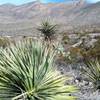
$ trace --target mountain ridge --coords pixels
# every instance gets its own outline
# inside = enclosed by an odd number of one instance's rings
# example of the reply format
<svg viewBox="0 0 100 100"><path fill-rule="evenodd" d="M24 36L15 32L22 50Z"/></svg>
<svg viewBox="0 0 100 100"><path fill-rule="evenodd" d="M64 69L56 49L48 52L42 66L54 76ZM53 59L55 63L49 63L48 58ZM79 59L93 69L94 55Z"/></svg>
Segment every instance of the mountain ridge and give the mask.
<svg viewBox="0 0 100 100"><path fill-rule="evenodd" d="M0 34L1 32L5 32L9 30L11 30L8 32L14 32L14 30L17 31L21 30L21 28L27 30L33 27L34 28L38 24L44 19L49 18L55 22L63 26L60 27L63 27L63 30L69 30L69 31L73 29L78 30L79 30L80 27L94 27L90 29L97 28L96 30L100 28L100 2L93 4L89 4L85 2L83 1L85 0L79 0L82 2L66 3L48 3L46 4L38 2L31 2L26 4L15 6L17 5L6 4L0 5ZM6 26L6 30L4 30L5 28ZM28 34L28 31L27 32Z"/></svg>

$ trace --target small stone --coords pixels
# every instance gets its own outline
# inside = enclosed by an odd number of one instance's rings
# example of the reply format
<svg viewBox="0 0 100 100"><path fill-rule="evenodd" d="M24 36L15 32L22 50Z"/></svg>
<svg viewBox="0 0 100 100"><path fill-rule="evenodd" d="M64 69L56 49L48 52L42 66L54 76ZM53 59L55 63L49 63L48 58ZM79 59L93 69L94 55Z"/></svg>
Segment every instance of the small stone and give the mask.
<svg viewBox="0 0 100 100"><path fill-rule="evenodd" d="M76 81L77 79L80 83L82 81L82 77L76 77Z"/></svg>
<svg viewBox="0 0 100 100"><path fill-rule="evenodd" d="M87 81L83 81L84 86L90 85L89 84L89 82Z"/></svg>

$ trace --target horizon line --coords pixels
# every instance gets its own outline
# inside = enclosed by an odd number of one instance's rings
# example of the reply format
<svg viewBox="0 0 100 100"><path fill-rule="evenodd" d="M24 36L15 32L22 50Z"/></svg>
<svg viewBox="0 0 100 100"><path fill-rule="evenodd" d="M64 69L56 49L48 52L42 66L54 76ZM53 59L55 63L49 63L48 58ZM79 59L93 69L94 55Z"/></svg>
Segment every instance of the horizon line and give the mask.
<svg viewBox="0 0 100 100"><path fill-rule="evenodd" d="M26 3L17 4L6 2L8 3L3 3L1 4L0 2L0 7L2 5L6 5L6 4L18 6L27 4L32 3L39 2L43 4L48 4L61 3L68 3L79 2L77 0L75 1L69 1L57 2L43 2L35 0L36 1L24 2ZM88 2L87 0L87 3L94 4L98 2L93 3L94 2ZM98 3L99 2L100 2L99 0Z"/></svg>

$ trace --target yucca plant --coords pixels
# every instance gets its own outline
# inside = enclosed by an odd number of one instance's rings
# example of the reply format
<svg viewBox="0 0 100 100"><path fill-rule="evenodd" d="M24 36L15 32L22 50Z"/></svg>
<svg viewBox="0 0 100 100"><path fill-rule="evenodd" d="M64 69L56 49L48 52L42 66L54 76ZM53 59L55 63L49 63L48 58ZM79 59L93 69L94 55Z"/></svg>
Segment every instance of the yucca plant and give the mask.
<svg viewBox="0 0 100 100"><path fill-rule="evenodd" d="M69 93L77 91L75 90L77 89L73 86L65 85L65 83L68 78L62 75L58 72L54 66L54 58L56 53L55 52L52 48L47 47L45 43L39 42L34 42L31 40L26 40L28 41L20 42L5 49L1 49L0 52L0 98L1 98L0 100L4 100L5 97L5 100L20 100L18 99L27 100L73 100L76 98L72 96L69 96Z"/></svg>
<svg viewBox="0 0 100 100"><path fill-rule="evenodd" d="M42 35L43 33L45 40L50 40L51 42L51 40L54 35L55 34L56 34L58 30L57 31L57 26L59 25L55 24L51 24L50 21L47 20L43 21L42 21L41 25L39 25L41 26L36 29L41 32Z"/></svg>
<svg viewBox="0 0 100 100"><path fill-rule="evenodd" d="M86 73L86 74L91 82L92 82L94 86L94 88L99 89L100 89L100 63L97 59L94 61L87 61L86 64L87 65L84 69L84 70Z"/></svg>

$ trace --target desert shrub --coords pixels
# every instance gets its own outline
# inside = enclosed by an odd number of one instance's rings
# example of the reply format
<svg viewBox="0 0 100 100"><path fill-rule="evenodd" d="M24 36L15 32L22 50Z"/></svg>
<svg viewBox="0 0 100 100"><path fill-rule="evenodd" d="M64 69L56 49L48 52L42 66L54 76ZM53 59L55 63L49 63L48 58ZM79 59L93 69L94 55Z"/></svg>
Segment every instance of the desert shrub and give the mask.
<svg viewBox="0 0 100 100"><path fill-rule="evenodd" d="M82 57L81 53L81 49L77 47L71 47L69 51L71 53L69 54L70 60L69 58L70 63L77 63L79 60L80 62L80 60Z"/></svg>
<svg viewBox="0 0 100 100"><path fill-rule="evenodd" d="M72 96L69 96L69 93L76 91L76 88L73 86L65 85L65 83L68 78L65 76L60 74L56 69L56 67L54 67L54 58L56 54L55 50L52 49L54 48L48 47L47 48L46 44L38 41L39 42L27 41L29 40L22 42L20 42L5 49L1 49L0 56L0 98L8 98L4 100L6 100L10 98L10 100L16 100L20 99L29 100L68 100L73 100L76 98Z"/></svg>
<svg viewBox="0 0 100 100"><path fill-rule="evenodd" d="M94 88L99 89L100 89L100 64L99 60L95 59L97 60L92 61L94 60L89 61L85 61L86 67L83 69L91 82L92 82L94 86Z"/></svg>
<svg viewBox="0 0 100 100"><path fill-rule="evenodd" d="M3 48L7 47L10 43L10 39L6 37L0 37L0 47L4 47Z"/></svg>
<svg viewBox="0 0 100 100"><path fill-rule="evenodd" d="M96 42L95 42L93 47L88 50L89 57L90 56L95 58L99 58L100 60L100 38L99 35Z"/></svg>
<svg viewBox="0 0 100 100"><path fill-rule="evenodd" d="M100 59L100 38L98 37L96 42L93 43L92 46L87 47L87 46L84 45L87 43L83 43L85 44L80 46L79 47L81 51L82 52L80 52L84 59L93 59L97 58Z"/></svg>
<svg viewBox="0 0 100 100"><path fill-rule="evenodd" d="M64 44L68 44L70 40L71 39L67 36L69 35L63 34L62 41Z"/></svg>
<svg viewBox="0 0 100 100"><path fill-rule="evenodd" d="M57 49L58 53L58 59L67 63L68 64L74 64L79 62L79 60L80 62L83 57L81 53L82 51L80 48L76 47L70 47L66 50L65 51L66 47L65 49L63 45L60 45L60 47L59 45Z"/></svg>
<svg viewBox="0 0 100 100"><path fill-rule="evenodd" d="M82 34L78 33L77 32L78 36L78 40L77 38L76 43L77 44L79 45L76 45L76 48L75 46L73 51L73 48L71 51L73 52L71 53L77 55L77 52L81 58L84 59L98 58L100 58L100 38L98 37L99 38L93 39L95 38L91 37L92 36L87 33ZM76 51L75 49L78 48L79 50L80 51ZM97 39L97 41L95 40Z"/></svg>
<svg viewBox="0 0 100 100"><path fill-rule="evenodd" d="M57 31L57 26L59 25L50 23L50 21L46 20L44 21L42 21L41 25L39 25L41 26L36 29L41 32L42 35L43 33L45 40L51 40L53 38L54 34L56 34L58 30Z"/></svg>
<svg viewBox="0 0 100 100"><path fill-rule="evenodd" d="M69 36L68 38L68 36L64 34L63 38L62 39L62 44L64 45L65 53L64 57L67 62L72 63L76 63L81 60L85 57L86 57L87 53L87 47L88 49L87 43L88 41L87 40L91 38L89 37L88 33L75 33L75 37L74 35L72 36L76 38L72 38Z"/></svg>

